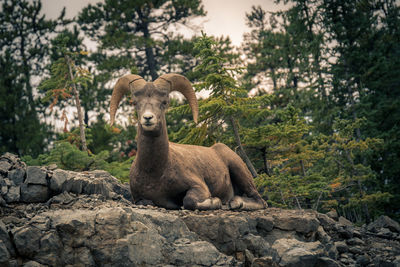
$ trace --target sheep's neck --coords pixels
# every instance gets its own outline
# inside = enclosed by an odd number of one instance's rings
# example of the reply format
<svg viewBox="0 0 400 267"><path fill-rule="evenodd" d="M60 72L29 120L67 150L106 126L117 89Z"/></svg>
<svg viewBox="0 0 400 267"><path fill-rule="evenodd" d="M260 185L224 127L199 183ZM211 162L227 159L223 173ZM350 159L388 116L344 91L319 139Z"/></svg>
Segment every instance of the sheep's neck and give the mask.
<svg viewBox="0 0 400 267"><path fill-rule="evenodd" d="M169 144L167 132L167 129L164 127L161 134L157 136L153 136L145 135L143 130L139 125L138 130L138 151L136 159L137 163L136 166L139 167L140 171L151 174L158 177L162 175L162 171L167 163L168 159L168 154Z"/></svg>

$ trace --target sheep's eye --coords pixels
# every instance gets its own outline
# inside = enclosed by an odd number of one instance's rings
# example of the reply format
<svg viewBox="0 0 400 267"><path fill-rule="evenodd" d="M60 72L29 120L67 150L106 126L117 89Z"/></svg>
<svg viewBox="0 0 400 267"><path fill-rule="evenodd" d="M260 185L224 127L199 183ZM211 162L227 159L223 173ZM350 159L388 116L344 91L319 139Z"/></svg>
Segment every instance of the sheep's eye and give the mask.
<svg viewBox="0 0 400 267"><path fill-rule="evenodd" d="M162 100L162 105L166 106L168 103L168 102L164 100L163 102Z"/></svg>

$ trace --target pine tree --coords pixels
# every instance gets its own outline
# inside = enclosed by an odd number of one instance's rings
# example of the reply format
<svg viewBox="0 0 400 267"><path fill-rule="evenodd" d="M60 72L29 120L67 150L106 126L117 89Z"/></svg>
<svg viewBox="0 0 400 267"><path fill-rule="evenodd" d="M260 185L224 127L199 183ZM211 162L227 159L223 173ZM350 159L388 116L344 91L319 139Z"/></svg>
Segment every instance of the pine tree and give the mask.
<svg viewBox="0 0 400 267"><path fill-rule="evenodd" d="M88 6L82 10L79 16L79 22L82 26L82 28L88 35L99 43L99 49L123 62L129 61L132 63L122 66L121 70L126 69L133 64L136 66L137 73L143 77L151 77L153 80L157 78L164 66L170 71L177 72L177 64L172 59L179 56L180 49L171 49L180 44L179 40L183 37L174 34L173 28L178 26L178 24L188 25L188 19L205 15L201 1L196 0L184 1L179 0L147 1L133 1L123 0L113 1L109 0L102 3Z"/></svg>
<svg viewBox="0 0 400 267"><path fill-rule="evenodd" d="M85 132L86 127L83 120L83 116L79 94L82 87L86 87L88 82L91 80L91 75L86 69L82 68L75 64L75 57L81 54L86 54L86 51L74 52L68 51L67 44L69 40L69 35L64 32L58 35L55 39L55 41L58 45L58 51L61 55L51 66L51 74L50 78L43 80L39 87L39 89L47 92L44 101L52 99L51 109L57 104L60 98L66 100L72 97L75 106L77 110L80 133L80 143L83 151L87 151L87 146ZM66 118L64 109L63 114L66 125L68 121Z"/></svg>
<svg viewBox="0 0 400 267"><path fill-rule="evenodd" d="M42 73L44 67L43 63L48 55L49 37L57 28L57 26L67 22L63 20L64 10L56 21L46 19L41 13L41 0L32 1L22 0L7 0L2 2L0 17L0 45L1 49L0 54L1 73L0 84L0 129L0 152L12 152L21 155L31 154L36 155L46 148L45 142L51 138L48 130L40 119L41 106L34 95L33 77Z"/></svg>

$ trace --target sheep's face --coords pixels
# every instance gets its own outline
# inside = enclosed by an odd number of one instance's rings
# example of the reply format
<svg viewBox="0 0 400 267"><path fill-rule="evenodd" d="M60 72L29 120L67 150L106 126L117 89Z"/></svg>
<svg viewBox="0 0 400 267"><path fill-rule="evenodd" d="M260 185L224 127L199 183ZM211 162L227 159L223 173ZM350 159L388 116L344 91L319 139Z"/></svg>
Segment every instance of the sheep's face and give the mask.
<svg viewBox="0 0 400 267"><path fill-rule="evenodd" d="M153 83L148 83L142 88L136 90L132 92L133 96L133 103L135 107L138 117L138 121L140 125L145 132L156 134L160 132L165 122L165 111L167 110L169 103L169 90L161 88L157 88Z"/></svg>

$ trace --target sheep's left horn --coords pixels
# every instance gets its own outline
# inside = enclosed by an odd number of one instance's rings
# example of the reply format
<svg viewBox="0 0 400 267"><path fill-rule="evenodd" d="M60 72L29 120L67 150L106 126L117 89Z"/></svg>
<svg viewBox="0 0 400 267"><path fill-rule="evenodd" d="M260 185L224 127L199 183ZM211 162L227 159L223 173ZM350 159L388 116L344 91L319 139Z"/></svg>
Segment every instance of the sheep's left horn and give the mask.
<svg viewBox="0 0 400 267"><path fill-rule="evenodd" d="M193 120L197 123L199 110L198 109L198 104L195 92L189 80L185 77L179 74L164 74L155 80L154 83L156 86L160 86L166 88L170 88L170 92L177 91L183 94L188 101L190 107L192 111L193 116Z"/></svg>
<svg viewBox="0 0 400 267"><path fill-rule="evenodd" d="M110 125L114 125L113 124L115 120L115 115L119 104L124 95L128 93L129 92L131 88L135 88L137 86L143 86L147 83L146 82L141 76L132 74L129 74L124 76L119 79L114 87L110 103Z"/></svg>

